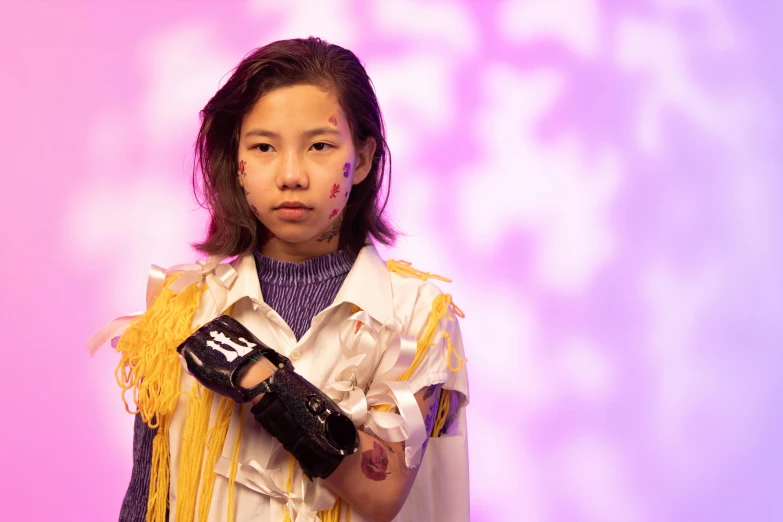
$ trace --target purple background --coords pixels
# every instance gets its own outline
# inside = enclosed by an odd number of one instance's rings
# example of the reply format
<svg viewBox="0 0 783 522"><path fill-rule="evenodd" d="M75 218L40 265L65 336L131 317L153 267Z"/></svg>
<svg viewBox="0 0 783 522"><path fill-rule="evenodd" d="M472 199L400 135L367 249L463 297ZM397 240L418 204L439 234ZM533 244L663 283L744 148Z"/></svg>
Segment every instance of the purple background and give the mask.
<svg viewBox="0 0 783 522"><path fill-rule="evenodd" d="M2 199L2 400L0 520L115 520L131 468L132 417L124 412L113 372L119 356L107 347L90 359L83 341L106 321L143 307L148 264L167 266L195 259L188 242L200 239L206 221L188 186L198 111L248 50L277 39L315 34L352 49L365 62L385 112L394 170L391 215L406 235L388 256L410 260L417 267L454 278L446 288L468 316L462 323L471 382L470 431L472 520L548 521L775 520L782 519L780 421L782 284L781 187L781 7L775 2L535 0L521 1L165 1L55 1L4 2L0 8Z"/></svg>

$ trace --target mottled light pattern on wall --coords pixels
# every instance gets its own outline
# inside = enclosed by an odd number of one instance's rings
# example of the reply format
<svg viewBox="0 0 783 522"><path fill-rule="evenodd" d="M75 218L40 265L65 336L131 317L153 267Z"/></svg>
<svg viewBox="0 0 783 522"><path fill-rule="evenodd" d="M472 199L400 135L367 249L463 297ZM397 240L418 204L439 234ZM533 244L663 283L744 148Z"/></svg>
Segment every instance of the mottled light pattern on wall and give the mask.
<svg viewBox="0 0 783 522"><path fill-rule="evenodd" d="M0 520L115 520L131 468L132 417L124 412L113 373L118 357L109 347L89 359L83 340L110 318L143 308L147 267L194 260L189 243L200 239L206 220L190 193L189 177L199 110L248 50L277 39L315 34L351 49L365 62L384 109L393 160L391 217L406 234L388 255L455 280L444 285L467 315L463 325L472 390L469 411L472 521L543 521L780 520L780 434L782 277L781 86L779 9L773 2L537 0L469 1L113 2L12 2L0 8L4 185L2 203L4 372Z"/></svg>

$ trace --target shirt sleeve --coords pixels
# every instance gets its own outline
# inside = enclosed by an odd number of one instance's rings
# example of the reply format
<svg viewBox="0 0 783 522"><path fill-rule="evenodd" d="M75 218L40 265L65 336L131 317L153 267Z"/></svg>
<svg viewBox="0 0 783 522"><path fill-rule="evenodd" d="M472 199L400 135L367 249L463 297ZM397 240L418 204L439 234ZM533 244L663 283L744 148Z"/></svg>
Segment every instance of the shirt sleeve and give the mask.
<svg viewBox="0 0 783 522"><path fill-rule="evenodd" d="M421 361L408 380L411 391L415 393L424 387L435 384L443 384L443 389L455 391L459 399L459 408L465 406L469 399L469 391L465 352L456 307L449 305L445 314L437 320L437 312L433 312L433 303L442 293L435 285L427 283L420 288L406 334L415 337L418 343L422 343L432 320L437 321L437 327L431 340L432 345L427 349Z"/></svg>

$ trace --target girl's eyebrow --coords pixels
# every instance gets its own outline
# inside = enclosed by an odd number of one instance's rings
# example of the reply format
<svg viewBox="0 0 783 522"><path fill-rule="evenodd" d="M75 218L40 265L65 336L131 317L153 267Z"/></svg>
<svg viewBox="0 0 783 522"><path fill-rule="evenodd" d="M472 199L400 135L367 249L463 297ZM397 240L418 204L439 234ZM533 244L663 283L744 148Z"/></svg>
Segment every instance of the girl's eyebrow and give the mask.
<svg viewBox="0 0 783 522"><path fill-rule="evenodd" d="M340 132L336 129L328 127L318 127L304 132L303 135L308 138L311 138L318 135L328 134L330 135L339 136ZM273 138L280 139L280 135L272 131L260 128L255 128L246 132L244 137L247 138L251 136Z"/></svg>

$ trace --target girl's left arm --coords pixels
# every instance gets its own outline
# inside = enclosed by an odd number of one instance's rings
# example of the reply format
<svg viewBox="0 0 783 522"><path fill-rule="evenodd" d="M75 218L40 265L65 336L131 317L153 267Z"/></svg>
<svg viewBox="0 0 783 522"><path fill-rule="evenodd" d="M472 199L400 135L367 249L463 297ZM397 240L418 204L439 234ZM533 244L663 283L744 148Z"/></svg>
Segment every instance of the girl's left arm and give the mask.
<svg viewBox="0 0 783 522"><path fill-rule="evenodd" d="M323 481L332 491L347 501L354 509L375 522L391 521L404 505L417 473L418 467L408 468L405 463L405 448L403 442L389 442L359 430L360 449L353 454L344 458L337 469ZM439 403L441 384L425 387L414 395L424 418L427 436L422 451L422 457L432 431Z"/></svg>
<svg viewBox="0 0 783 522"><path fill-rule="evenodd" d="M418 471L418 467L407 468L405 461L404 442L389 442L359 430L360 447L358 451L345 457L333 473L323 480L326 486L349 503L353 509L375 522L391 521L404 505ZM427 435L422 452L422 458L434 425L440 399L441 384L435 384L421 389L414 395L424 420ZM248 389L266 378L275 370L269 363L255 365L240 379L240 385ZM258 396L252 402L257 403L262 396Z"/></svg>

